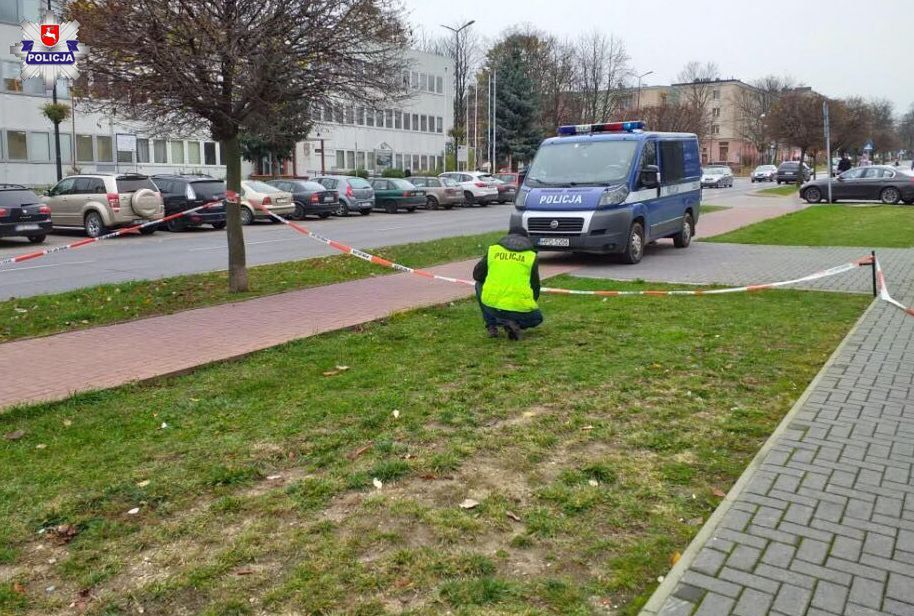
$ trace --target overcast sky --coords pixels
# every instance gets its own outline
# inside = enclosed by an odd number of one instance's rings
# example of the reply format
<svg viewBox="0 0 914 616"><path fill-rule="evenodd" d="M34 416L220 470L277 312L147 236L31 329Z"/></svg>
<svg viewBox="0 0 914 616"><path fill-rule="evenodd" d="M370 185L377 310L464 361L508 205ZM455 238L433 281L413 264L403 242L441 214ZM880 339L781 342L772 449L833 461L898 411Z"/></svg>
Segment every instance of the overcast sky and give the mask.
<svg viewBox="0 0 914 616"><path fill-rule="evenodd" d="M716 61L723 76L750 81L768 74L789 75L829 97L864 96L890 99L899 115L914 103L914 0L788 0L783 2L762 0L729 2L722 0L503 0L402 0L409 10L411 22L434 34L447 32L438 24L455 25L475 18L477 33L494 40L504 28L526 23L565 38L596 28L623 38L637 72L655 71L644 82L651 85L672 83L680 69L688 60Z"/></svg>

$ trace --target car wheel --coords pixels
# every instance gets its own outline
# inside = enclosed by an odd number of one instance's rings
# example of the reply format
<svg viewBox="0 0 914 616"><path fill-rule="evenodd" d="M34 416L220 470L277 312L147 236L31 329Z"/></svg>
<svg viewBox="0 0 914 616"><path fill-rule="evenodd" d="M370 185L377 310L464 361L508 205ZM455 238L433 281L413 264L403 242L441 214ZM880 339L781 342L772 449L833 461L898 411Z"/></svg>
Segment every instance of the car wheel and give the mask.
<svg viewBox="0 0 914 616"><path fill-rule="evenodd" d="M384 208L387 213L393 214L397 214L397 207L396 202L392 200L384 201Z"/></svg>
<svg viewBox="0 0 914 616"><path fill-rule="evenodd" d="M139 231L142 235L151 235L156 232L159 227L158 225L152 225L140 228Z"/></svg>
<svg viewBox="0 0 914 616"><path fill-rule="evenodd" d="M428 196L427 198L426 207L429 209L435 209L435 210L439 209L439 203L437 199L433 196Z"/></svg>
<svg viewBox="0 0 914 616"><path fill-rule="evenodd" d="M898 189L892 186L889 186L882 190L880 196L882 203L887 204L897 204L901 197L900 192Z"/></svg>
<svg viewBox="0 0 914 616"><path fill-rule="evenodd" d="M39 244L45 242L47 236L43 234L41 235L36 235L28 236L28 242L35 244Z"/></svg>
<svg viewBox="0 0 914 616"><path fill-rule="evenodd" d="M318 214L318 217L321 219L326 219L330 216L330 212L322 212Z"/></svg>
<svg viewBox="0 0 914 616"><path fill-rule="evenodd" d="M465 201L467 205L471 205L475 204L476 200L472 192L468 191L465 191L464 194Z"/></svg>
<svg viewBox="0 0 914 616"><path fill-rule="evenodd" d="M344 201L340 201L336 211L334 213L338 216L345 217L349 216L350 210L348 204Z"/></svg>
<svg viewBox="0 0 914 616"><path fill-rule="evenodd" d="M822 198L822 194L820 189L814 186L810 186L812 187L807 188L803 196L806 201L811 204L815 204L820 202Z"/></svg>
<svg viewBox="0 0 914 616"><path fill-rule="evenodd" d="M84 228L86 233L89 237L96 238L104 235L106 231L103 220L98 212L91 211L84 217Z"/></svg>
<svg viewBox="0 0 914 616"><path fill-rule="evenodd" d="M215 222L217 223L212 223L212 228L217 230L221 230L225 228L227 223L225 222Z"/></svg>
<svg viewBox="0 0 914 616"><path fill-rule="evenodd" d="M246 226L248 225L252 225L254 221L254 214L249 208L245 206L241 206L240 217L241 215L241 224Z"/></svg>
<svg viewBox="0 0 914 616"><path fill-rule="evenodd" d="M914 204L914 199L904 199L903 202L905 204L910 205Z"/></svg>
<svg viewBox="0 0 914 616"><path fill-rule="evenodd" d="M695 230L694 221L691 213L687 212L683 218L683 225L681 231L673 237L674 245L677 248L687 248L690 244Z"/></svg>
<svg viewBox="0 0 914 616"><path fill-rule="evenodd" d="M640 262L643 256L644 242L644 231L642 223L635 221L630 228L629 239L622 255L623 262L627 264L636 264Z"/></svg>
<svg viewBox="0 0 914 616"><path fill-rule="evenodd" d="M291 218L298 220L304 220L306 217L304 205L298 202L294 203L295 208L293 214Z"/></svg>
<svg viewBox="0 0 914 616"><path fill-rule="evenodd" d="M412 213L416 211L416 207L414 206L410 207L407 207L406 210L408 213Z"/></svg>
<svg viewBox="0 0 914 616"><path fill-rule="evenodd" d="M446 210L452 210L454 206L452 205L454 204L448 204L443 206L443 208Z"/></svg>
<svg viewBox="0 0 914 616"><path fill-rule="evenodd" d="M165 228L170 232L179 232L185 229L185 226L183 222L179 217L174 219L168 220L165 224Z"/></svg>

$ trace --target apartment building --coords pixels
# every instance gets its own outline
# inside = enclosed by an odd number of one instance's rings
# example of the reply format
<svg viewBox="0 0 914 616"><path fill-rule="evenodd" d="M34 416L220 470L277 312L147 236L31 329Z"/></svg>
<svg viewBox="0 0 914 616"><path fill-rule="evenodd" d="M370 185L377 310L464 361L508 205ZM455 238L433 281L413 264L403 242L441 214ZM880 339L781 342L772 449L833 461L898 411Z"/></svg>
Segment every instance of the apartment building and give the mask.
<svg viewBox="0 0 914 616"><path fill-rule="evenodd" d="M688 89L696 87L709 89L709 106L710 121L709 132L701 142L702 163L726 163L735 168L752 165L758 161L759 157L755 147L750 141L742 137L741 124L742 118L738 101L741 96L753 87L737 79L726 79L697 84L683 83L672 84L671 89L681 96L688 96Z"/></svg>

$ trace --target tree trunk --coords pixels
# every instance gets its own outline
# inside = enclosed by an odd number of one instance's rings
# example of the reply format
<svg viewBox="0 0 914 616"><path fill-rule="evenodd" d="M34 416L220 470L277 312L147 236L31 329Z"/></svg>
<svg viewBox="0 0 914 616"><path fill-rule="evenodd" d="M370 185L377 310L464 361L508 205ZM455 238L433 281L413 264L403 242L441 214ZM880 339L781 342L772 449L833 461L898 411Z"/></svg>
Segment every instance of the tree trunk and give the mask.
<svg viewBox="0 0 914 616"><path fill-rule="evenodd" d="M228 202L226 207L227 221L227 230L229 283L230 291L235 293L246 292L249 288L245 248L240 212L241 205L237 202ZM240 199L241 189L241 157L239 139L236 132L233 137L222 140L222 148L226 166L226 175L227 189L238 194Z"/></svg>

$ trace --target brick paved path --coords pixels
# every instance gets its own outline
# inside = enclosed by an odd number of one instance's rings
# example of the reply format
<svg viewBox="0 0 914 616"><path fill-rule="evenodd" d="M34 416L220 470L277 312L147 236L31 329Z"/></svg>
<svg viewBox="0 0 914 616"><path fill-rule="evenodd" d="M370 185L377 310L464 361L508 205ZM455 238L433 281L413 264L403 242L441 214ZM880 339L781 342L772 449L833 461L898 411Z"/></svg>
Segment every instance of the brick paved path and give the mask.
<svg viewBox="0 0 914 616"><path fill-rule="evenodd" d="M739 616L914 615L914 319L883 303L875 303L868 311L731 491L642 612L646 615L683 616ZM746 282L795 276L857 255L861 250L832 248L820 249L703 245L675 272L683 282ZM914 250L880 250L880 258L895 298L910 305L914 299ZM862 273L821 282L817 287L848 291L867 291L869 279ZM700 275L692 266L701 262ZM774 272L764 272L766 262ZM656 271L642 276L652 279Z"/></svg>

